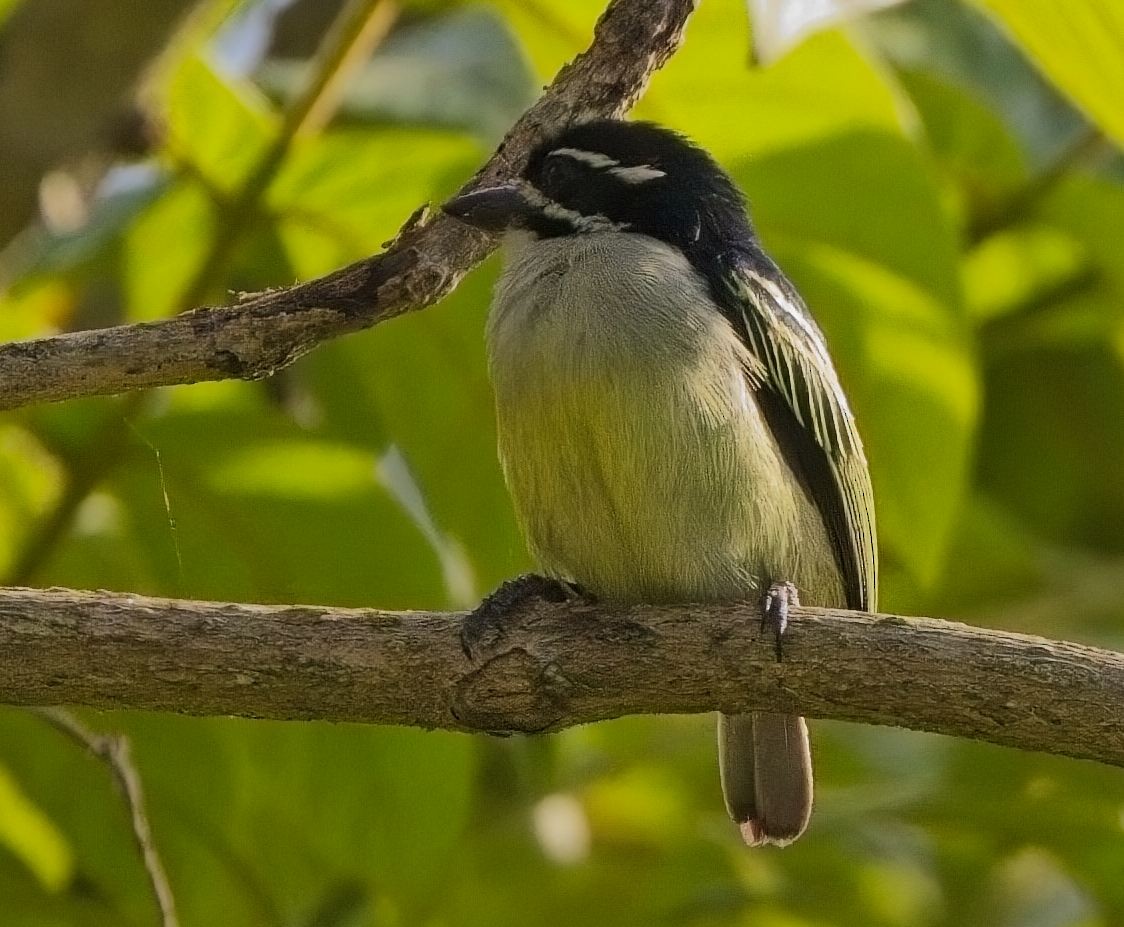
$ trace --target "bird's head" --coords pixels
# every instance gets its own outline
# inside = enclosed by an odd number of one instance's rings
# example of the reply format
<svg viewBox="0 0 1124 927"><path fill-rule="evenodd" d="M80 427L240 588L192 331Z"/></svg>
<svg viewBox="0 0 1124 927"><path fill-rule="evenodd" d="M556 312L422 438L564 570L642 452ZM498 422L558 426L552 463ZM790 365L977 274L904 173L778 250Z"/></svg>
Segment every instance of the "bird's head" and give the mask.
<svg viewBox="0 0 1124 927"><path fill-rule="evenodd" d="M542 239L618 230L652 236L688 252L716 247L753 236L742 197L732 180L707 152L671 130L650 123L598 120L571 126L535 148L520 179L458 196L443 206L448 214L486 231L524 230Z"/></svg>

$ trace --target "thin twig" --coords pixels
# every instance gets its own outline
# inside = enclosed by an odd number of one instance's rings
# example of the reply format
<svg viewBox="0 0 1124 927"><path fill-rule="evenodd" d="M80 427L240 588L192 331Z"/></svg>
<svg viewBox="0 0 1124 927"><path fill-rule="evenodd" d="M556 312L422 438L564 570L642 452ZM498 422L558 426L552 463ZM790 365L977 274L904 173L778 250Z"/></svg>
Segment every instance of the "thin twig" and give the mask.
<svg viewBox="0 0 1124 927"><path fill-rule="evenodd" d="M80 723L72 714L62 708L32 707L31 711L107 765L117 787L126 801L130 814L133 834L160 910L162 927L179 927L174 896L160 857L155 845L146 812L141 780L133 763L128 738L119 734L96 734Z"/></svg>

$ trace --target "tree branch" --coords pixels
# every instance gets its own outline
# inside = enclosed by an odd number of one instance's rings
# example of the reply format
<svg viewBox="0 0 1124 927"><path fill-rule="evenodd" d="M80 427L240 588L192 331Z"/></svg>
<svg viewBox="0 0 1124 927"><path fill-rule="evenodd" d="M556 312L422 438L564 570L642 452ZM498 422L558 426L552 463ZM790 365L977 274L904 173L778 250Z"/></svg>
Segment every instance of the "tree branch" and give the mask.
<svg viewBox="0 0 1124 927"><path fill-rule="evenodd" d="M510 612L505 634L493 651L470 658L461 650L460 613L364 611L302 606L231 605L68 590L0 589L0 701L15 704L64 704L272 718L367 722L464 731L542 732L629 714L769 710L931 731L1124 766L1124 653L935 620L806 608L795 609L786 636L785 661L776 663L771 639L763 639L755 605L649 606L617 611L583 604L533 603Z"/></svg>
<svg viewBox="0 0 1124 927"><path fill-rule="evenodd" d="M199 308L169 319L0 345L0 410L32 403L169 385L231 378L258 379L291 363L320 342L434 303L453 289L467 271L491 252L495 240L447 217L414 214L386 251L310 282L247 297L236 306ZM696 0L613 0L599 20L591 47L561 70L543 96L520 118L501 145L465 189L494 182L515 172L538 141L551 131L581 118L623 115L633 105L652 75L677 49Z"/></svg>

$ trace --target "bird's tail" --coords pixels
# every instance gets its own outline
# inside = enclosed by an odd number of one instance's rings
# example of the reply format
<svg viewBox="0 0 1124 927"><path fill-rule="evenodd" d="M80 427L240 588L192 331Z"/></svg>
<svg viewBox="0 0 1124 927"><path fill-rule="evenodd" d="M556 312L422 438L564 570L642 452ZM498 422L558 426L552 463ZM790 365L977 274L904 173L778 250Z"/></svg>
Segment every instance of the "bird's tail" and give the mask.
<svg viewBox="0 0 1124 927"><path fill-rule="evenodd" d="M722 788L727 808L734 821L739 824L744 841L751 846L766 844L786 845L801 835L808 824L812 806L813 786L810 746L806 723L801 716L757 712L743 715L718 715L718 750Z"/></svg>

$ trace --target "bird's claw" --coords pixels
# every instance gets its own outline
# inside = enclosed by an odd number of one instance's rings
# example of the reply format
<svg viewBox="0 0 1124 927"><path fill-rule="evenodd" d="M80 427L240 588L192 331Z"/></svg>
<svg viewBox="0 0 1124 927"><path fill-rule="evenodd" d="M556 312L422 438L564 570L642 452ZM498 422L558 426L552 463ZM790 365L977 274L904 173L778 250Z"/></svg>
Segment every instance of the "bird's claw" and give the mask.
<svg viewBox="0 0 1124 927"><path fill-rule="evenodd" d="M466 656L471 660L475 660L478 654L495 649L502 639L515 611L522 605L535 600L558 603L583 595L577 587L563 581L538 574L527 573L503 582L496 590L491 593L463 620L461 632L461 645Z"/></svg>
<svg viewBox="0 0 1124 927"><path fill-rule="evenodd" d="M797 589L793 583L786 581L772 583L767 591L763 604L761 626L762 630L771 629L774 636L777 662L782 662L783 658L782 638L787 628L789 607L800 605Z"/></svg>

